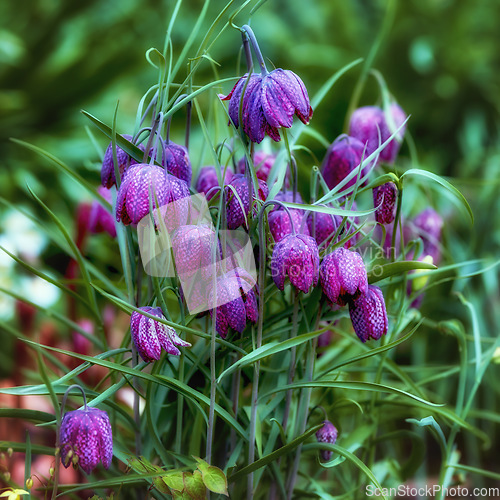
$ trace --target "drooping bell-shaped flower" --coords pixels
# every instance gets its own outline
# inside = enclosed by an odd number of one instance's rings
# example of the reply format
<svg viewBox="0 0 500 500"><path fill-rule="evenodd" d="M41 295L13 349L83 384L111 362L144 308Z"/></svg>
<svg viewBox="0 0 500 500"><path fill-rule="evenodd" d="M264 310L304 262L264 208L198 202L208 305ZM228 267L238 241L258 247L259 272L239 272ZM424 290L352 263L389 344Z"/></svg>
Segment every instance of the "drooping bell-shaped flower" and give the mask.
<svg viewBox="0 0 500 500"><path fill-rule="evenodd" d="M366 293L362 294L356 299L349 303L349 311L353 327L358 337L363 343L372 338L377 340L387 333L388 327L388 321L384 298L381 289L370 284Z"/></svg>
<svg viewBox="0 0 500 500"><path fill-rule="evenodd" d="M307 219L307 225L310 235L314 237L319 247L325 241L325 247L329 245L335 233L342 222L342 218L341 216L320 212L309 212Z"/></svg>
<svg viewBox="0 0 500 500"><path fill-rule="evenodd" d="M227 226L230 229L235 229L245 224L254 198L253 191L253 186L250 179L241 174L235 174L234 176L225 188L226 198L226 204ZM258 179L259 190L258 188L259 199L265 200L269 192L267 184L263 181Z"/></svg>
<svg viewBox="0 0 500 500"><path fill-rule="evenodd" d="M336 440L337 440L338 432L336 428L329 420L325 420L322 427L316 432L316 437L318 442L321 443L335 444ZM320 453L322 461L326 461L330 460L333 452L331 450L327 450L323 449Z"/></svg>
<svg viewBox="0 0 500 500"><path fill-rule="evenodd" d="M107 148L104 155L101 171L101 182L104 187L109 189L116 184L115 171L114 164L112 143L110 143ZM129 166L136 164L138 163L132 158L122 149L118 146L116 146L116 153L120 175L122 176ZM131 135L125 134L121 137L131 142L133 138ZM144 145L138 145L139 149L144 150Z"/></svg>
<svg viewBox="0 0 500 500"><path fill-rule="evenodd" d="M222 100L230 100L228 109L230 118L237 129L240 125L239 118L239 110L241 102L241 110L242 128L252 142L260 143L267 133L274 141L280 141L279 127L291 128L294 114L305 124L309 122L313 112L311 108L307 91L301 79L291 71L278 68L270 72L246 74L239 80L227 96L221 96Z"/></svg>
<svg viewBox="0 0 500 500"><path fill-rule="evenodd" d="M349 125L349 134L358 139L367 147L365 157L371 154L383 143L403 124L407 117L405 113L397 103L392 103L386 113L380 108L376 106L367 106L359 108L353 112ZM392 164L396 158L405 132L405 127L403 127L386 147L379 153L379 161Z"/></svg>
<svg viewBox="0 0 500 500"><path fill-rule="evenodd" d="M302 234L309 235L309 231L307 225L303 223L304 215L304 211L297 209L289 209L289 211L281 210L276 210L269 213L268 217L269 229L273 237L275 242L281 241L285 236L293 233L294 231Z"/></svg>
<svg viewBox="0 0 500 500"><path fill-rule="evenodd" d="M116 214L117 221L127 225L132 223L136 224L150 212L150 207L159 208L173 202L190 196L188 185L183 181L169 174L162 168L156 165L142 164L138 164L128 169L124 177L117 195Z"/></svg>
<svg viewBox="0 0 500 500"><path fill-rule="evenodd" d="M113 216L110 211L105 208L99 201L93 200L90 209L88 223L90 232L95 234L103 232L107 232L112 238L116 237L115 221ZM109 190L101 186L99 186L97 190L99 194L109 202L112 203L111 194Z"/></svg>
<svg viewBox="0 0 500 500"><path fill-rule="evenodd" d="M438 264L441 259L441 250L440 245L442 229L444 222L443 218L433 208L428 207L413 219L412 224L418 234L422 239L424 248L423 249L422 255L431 255L434 264Z"/></svg>
<svg viewBox="0 0 500 500"><path fill-rule="evenodd" d="M207 194L207 200L209 200L216 194L214 190L209 194L208 194L211 189L219 185L217 174L214 166L206 166L201 168L198 176L195 188L197 192ZM223 183L228 185L234 176L234 173L228 168L227 168L224 175ZM220 172L224 172L222 168Z"/></svg>
<svg viewBox="0 0 500 500"><path fill-rule="evenodd" d="M253 155L253 163L256 173L257 178L267 182L267 180L270 172L274 164L277 155L273 154L267 153L261 150L257 150ZM244 174L246 166L246 158L244 157L239 160L237 167L238 173ZM285 178L285 184L289 186L290 174L288 169Z"/></svg>
<svg viewBox="0 0 500 500"><path fill-rule="evenodd" d="M347 177L353 170L357 169L363 157L364 148L364 144L356 138L350 136L342 135L337 138L328 149L323 162L322 170L322 174L327 185L331 190ZM356 184L358 173L344 185L343 190ZM369 171L369 165L365 165L359 175L361 179ZM364 159L368 156L365 152Z"/></svg>
<svg viewBox="0 0 500 500"><path fill-rule="evenodd" d="M106 469L110 466L112 460L113 452L112 430L108 415L105 411L90 407L85 407L84 409L66 412L62 420L60 430L61 462L66 469L71 463L80 465L83 470L88 474L101 462Z"/></svg>
<svg viewBox="0 0 500 500"><path fill-rule="evenodd" d="M258 317L257 297L256 295L257 291L256 282L248 272L238 267L231 270L217 280L216 289L216 293L211 292L209 296L210 315L213 317L213 305L215 305L216 317L216 330L222 338L226 338L230 328L231 328L242 334L248 320L256 324Z"/></svg>
<svg viewBox="0 0 500 500"><path fill-rule="evenodd" d="M168 141L165 145L163 152L162 163L168 172L174 176L184 181L189 185L191 184L192 174L192 168L187 149L184 146L176 144L170 141Z"/></svg>
<svg viewBox="0 0 500 500"><path fill-rule="evenodd" d="M173 328L165 324L152 319L136 311L131 314L130 326L132 339L138 352L143 360L147 362L155 361L160 359L162 347L168 354L176 355L180 355L180 351L176 346L190 347L191 344L181 339ZM143 311L164 320L165 318L160 307L155 308L147 306L139 308Z"/></svg>
<svg viewBox="0 0 500 500"><path fill-rule="evenodd" d="M306 293L310 291L311 287L317 285L319 276L319 252L316 242L312 237L301 234L290 234L286 236L274 246L271 262L272 277L276 285L280 290L284 290L286 278L288 276L290 283L298 289Z"/></svg>
<svg viewBox="0 0 500 500"><path fill-rule="evenodd" d="M323 291L330 302L343 306L355 299L361 294L365 294L368 288L367 274L366 269L361 256L359 253L342 248L338 248L333 252L325 256L321 265L320 272L321 284Z"/></svg>
<svg viewBox="0 0 500 500"><path fill-rule="evenodd" d="M373 192L374 208L380 206L375 212L375 218L378 223L383 224L389 224L393 222L395 217L395 209L398 192L396 184L392 182L389 182L373 188Z"/></svg>

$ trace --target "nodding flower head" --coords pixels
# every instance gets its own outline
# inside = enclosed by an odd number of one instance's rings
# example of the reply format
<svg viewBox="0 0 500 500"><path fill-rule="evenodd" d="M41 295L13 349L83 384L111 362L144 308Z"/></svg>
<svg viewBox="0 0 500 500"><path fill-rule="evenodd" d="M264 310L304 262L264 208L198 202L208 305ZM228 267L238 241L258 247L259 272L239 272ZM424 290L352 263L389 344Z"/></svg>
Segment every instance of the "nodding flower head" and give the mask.
<svg viewBox="0 0 500 500"><path fill-rule="evenodd" d="M235 229L245 224L251 207L251 203L255 198L253 195L253 186L251 180L241 174L235 174L232 179L225 188L226 200L227 228L231 229ZM259 178L258 182L259 188L258 193L261 200L265 200L269 192L267 184ZM250 194L252 191L252 197Z"/></svg>
<svg viewBox="0 0 500 500"><path fill-rule="evenodd" d="M363 157L364 145L361 141L353 137L342 135L337 138L328 149L323 162L322 173L325 181L331 190L342 181L354 170L358 167ZM351 178L341 190L341 191L356 184L358 173ZM361 179L366 174L371 166L365 165L359 175ZM365 152L364 159L368 156Z"/></svg>
<svg viewBox="0 0 500 500"><path fill-rule="evenodd" d="M204 166L199 172L196 184L196 191L200 193L207 195L207 200L209 200L216 194L214 190L208 195L209 191L214 187L219 186L218 176L216 170L214 166ZM228 184L232 179L234 175L232 171L228 167L225 171L223 180L223 184ZM221 169L221 178L224 171L225 170Z"/></svg>
<svg viewBox="0 0 500 500"><path fill-rule="evenodd" d="M164 148L162 160L162 164L170 174L184 181L189 185L191 184L192 174L192 168L187 149L184 146L176 144L172 142L167 142Z"/></svg>
<svg viewBox="0 0 500 500"><path fill-rule="evenodd" d="M388 321L384 298L381 289L370 284L367 291L349 304L349 311L353 327L358 337L363 343L372 338L377 340L387 333L388 327Z"/></svg>
<svg viewBox="0 0 500 500"><path fill-rule="evenodd" d="M116 237L116 231L114 218L110 211L103 206L99 201L93 200L91 205L88 222L90 232L95 234L103 232L107 232L112 238ZM109 202L112 203L111 194L109 190L101 186L97 190L99 194Z"/></svg>
<svg viewBox="0 0 500 500"><path fill-rule="evenodd" d="M70 464L79 465L88 475L101 461L106 470L111 465L113 453L112 430L108 415L105 411L90 407L85 407L85 409L66 412L62 420L60 430L61 462L66 469Z"/></svg>
<svg viewBox="0 0 500 500"><path fill-rule="evenodd" d="M417 234L422 238L423 244L423 255L431 255L434 264L438 264L441 259L441 252L440 245L442 229L444 222L443 218L432 208L428 207L414 218L412 222Z"/></svg>
<svg viewBox="0 0 500 500"><path fill-rule="evenodd" d="M221 96L221 100L230 100L228 109L230 118L237 129L240 125L240 103L241 105L241 125L243 130L252 142L260 143L267 133L274 141L280 141L279 127L291 128L294 114L306 125L309 121L313 112L311 108L307 91L301 79L293 71L277 69L259 74L254 73L250 75L246 74L239 80L227 96Z"/></svg>
<svg viewBox="0 0 500 500"><path fill-rule="evenodd" d="M355 299L361 294L364 294L368 288L367 274L365 266L359 253L342 248L337 248L335 251L325 256L320 269L321 285L324 292L330 302L342 306Z"/></svg>
<svg viewBox="0 0 500 500"><path fill-rule="evenodd" d="M155 361L160 359L162 347L168 354L176 355L180 355L180 351L176 346L190 347L191 344L181 339L173 328L165 324L152 319L134 310L131 316L130 326L132 339L138 352L143 360L147 362ZM143 311L164 320L165 318L159 306L155 308L146 306L139 308Z"/></svg>
<svg viewBox="0 0 500 500"><path fill-rule="evenodd" d="M318 442L321 443L335 444L336 440L337 440L338 432L334 425L328 420L325 420L322 427L316 432L316 437ZM328 450L321 450L321 457L323 461L327 461L331 459L332 451Z"/></svg>
<svg viewBox="0 0 500 500"><path fill-rule="evenodd" d="M117 195L116 212L116 217L117 221L127 225L132 223L136 224L150 212L150 207L158 208L183 198L189 197L190 193L187 184L183 181L169 174L162 168L156 165L142 164L132 166L127 170Z"/></svg>
<svg viewBox="0 0 500 500"><path fill-rule="evenodd" d="M281 241L285 236L293 233L294 231L302 234L309 235L309 231L307 225L303 224L304 212L298 209L290 209L288 212L284 210L276 210L271 212L268 216L269 228L275 242Z"/></svg>
<svg viewBox="0 0 500 500"><path fill-rule="evenodd" d="M217 280L216 287L216 293L210 292L209 297L210 314L213 319L213 305L216 305L216 330L222 338L226 338L230 328L242 333L246 325L247 320L256 323L258 318L258 310L256 293L258 293L256 283L250 274L244 269L238 267L233 269Z"/></svg>
<svg viewBox="0 0 500 500"><path fill-rule="evenodd" d="M101 182L103 187L110 188L116 184L115 172L112 143L111 142L108 146L104 155L101 171ZM116 153L120 175L122 176L129 166L136 164L138 163L132 158L122 149L116 145ZM131 135L125 134L121 137L131 142L133 138ZM142 150L144 150L144 146L142 145L137 146Z"/></svg>
<svg viewBox="0 0 500 500"><path fill-rule="evenodd" d="M359 108L353 112L349 125L349 134L358 139L366 146L366 157L372 153L383 143L403 124L407 117L405 113L397 103L392 103L386 113L380 108L376 106L367 106ZM405 131L405 127L398 132L394 139L379 153L379 161L392 164L397 157Z"/></svg>
<svg viewBox="0 0 500 500"><path fill-rule="evenodd" d="M309 292L312 286L317 286L319 275L319 254L316 242L312 237L301 234L290 234L286 236L274 246L271 262L271 266L273 279L276 285L280 290L284 290L285 282L287 275L291 284L305 293Z"/></svg>
<svg viewBox="0 0 500 500"><path fill-rule="evenodd" d="M373 188L373 193L374 207L380 206L375 212L375 218L378 223L383 224L389 224L393 222L395 217L395 208L398 192L396 185L392 181Z"/></svg>
<svg viewBox="0 0 500 500"><path fill-rule="evenodd" d="M307 225L310 235L314 237L319 247L325 241L325 247L329 245L334 235L342 221L342 217L326 213L318 212L312 212L308 214L307 221Z"/></svg>
<svg viewBox="0 0 500 500"><path fill-rule="evenodd" d="M253 155L253 163L256 173L257 178L267 182L267 180L270 172L274 164L277 155L272 154L268 154L261 150L258 150ZM239 160L237 167L238 173L244 174L246 166L246 158L244 157ZM289 183L290 175L289 170L287 170L285 183L288 187Z"/></svg>

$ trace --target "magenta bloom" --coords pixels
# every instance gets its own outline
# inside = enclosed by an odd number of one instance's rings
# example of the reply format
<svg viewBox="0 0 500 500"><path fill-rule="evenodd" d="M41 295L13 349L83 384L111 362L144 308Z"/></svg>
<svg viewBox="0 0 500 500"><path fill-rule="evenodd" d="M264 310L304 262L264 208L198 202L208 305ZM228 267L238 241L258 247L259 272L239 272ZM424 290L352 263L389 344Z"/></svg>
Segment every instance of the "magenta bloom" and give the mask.
<svg viewBox="0 0 500 500"><path fill-rule="evenodd" d="M384 298L381 289L370 284L366 293L362 294L356 299L349 303L349 311L353 327L358 337L363 343L372 338L377 340L387 333L388 327L388 321Z"/></svg>
<svg viewBox="0 0 500 500"><path fill-rule="evenodd" d="M241 268L234 268L216 281L216 298L212 292L209 296L210 315L213 317L212 303L221 304L216 307L216 330L222 338L226 338L230 328L242 333L248 320L256 324L258 317L257 295L258 291L255 282L248 272Z"/></svg>
<svg viewBox="0 0 500 500"><path fill-rule="evenodd" d="M279 127L291 128L295 113L304 124L308 124L313 112L311 108L307 91L301 79L290 70L276 69L264 74L245 74L236 84L227 96L221 96L222 100L229 100L229 116L235 127L239 128L239 109L241 105L242 128L252 142L260 143L267 133L274 141L280 141ZM242 93L245 88L245 92L242 99Z"/></svg>
<svg viewBox="0 0 500 500"><path fill-rule="evenodd" d="M360 254L343 248L337 248L335 251L325 256L321 265L320 272L321 284L323 291L331 303L335 303L342 306L355 299L361 294L367 293L368 285L366 269Z"/></svg>
<svg viewBox="0 0 500 500"><path fill-rule="evenodd" d="M90 407L86 407L82 410L69 411L65 414L62 420L60 430L61 462L66 469L75 459L71 457L77 457L78 463L84 471L89 475L100 461L107 470L112 462L113 450L112 431L108 415L105 411Z"/></svg>
<svg viewBox="0 0 500 500"><path fill-rule="evenodd" d="M338 137L329 148L323 161L322 172L325 181L330 189L332 189L354 170L357 169L363 157L364 145L361 141L353 137L343 135ZM356 184L357 178L357 174L341 189L343 190ZM367 174L370 165L363 167L360 178ZM369 155L365 152L364 159Z"/></svg>
<svg viewBox="0 0 500 500"><path fill-rule="evenodd" d="M165 146L163 153L162 164L170 174L186 182L189 187L192 177L192 168L187 149L184 146L178 145L172 142L168 142Z"/></svg>
<svg viewBox="0 0 500 500"><path fill-rule="evenodd" d="M105 208L99 201L93 199L88 219L89 231L92 233L96 233L107 232L112 238L116 237L116 231L114 218L110 211ZM98 191L101 196L111 203L111 194L109 190L99 185Z"/></svg>
<svg viewBox="0 0 500 500"><path fill-rule="evenodd" d="M272 277L276 285L280 290L284 290L286 276L288 276L291 284L305 293L309 292L312 286L317 286L319 275L319 254L317 245L315 241L312 237L301 234L290 234L286 236L274 246L271 262Z"/></svg>
<svg viewBox="0 0 500 500"><path fill-rule="evenodd" d="M335 444L336 440L337 440L338 432L334 425L328 420L326 420L322 423L324 424L316 433L317 442L322 443ZM327 461L331 459L332 451L323 449L320 454L323 461Z"/></svg>
<svg viewBox="0 0 500 500"><path fill-rule="evenodd" d="M257 178L267 182L267 180L270 172L274 164L277 155L269 154L259 150L254 153L253 158L253 162L256 173ZM244 174L246 165L246 158L244 157L239 160L237 167L238 173ZM288 169L285 178L285 183L288 187L290 179L290 172Z"/></svg>
<svg viewBox="0 0 500 500"><path fill-rule="evenodd" d="M200 193L207 195L210 190L214 187L219 186L218 178L217 173L214 166L206 166L201 168L199 172L198 177L196 184L196 191ZM225 172L223 183L226 184L230 183L234 175L232 171L228 168ZM209 200L216 194L213 192L206 198ZM222 173L224 171L221 169Z"/></svg>
<svg viewBox="0 0 500 500"><path fill-rule="evenodd" d="M382 202L382 205L375 212L375 218L378 223L383 224L389 224L393 222L395 217L395 208L398 192L396 185L392 181L376 187L373 190L374 207L378 207Z"/></svg>
<svg viewBox="0 0 500 500"><path fill-rule="evenodd" d="M230 187L225 186L226 198L226 203L227 225L228 229L235 229L242 225L246 224L248 214L251 207L251 199L253 202L254 196L250 197L250 192L253 192L253 186L250 180L241 174L235 174L227 186L232 186L238 195L238 198ZM259 199L265 200L269 192L267 184L263 181L258 179L259 189Z"/></svg>
<svg viewBox="0 0 500 500"><path fill-rule="evenodd" d="M136 224L150 212L150 207L157 208L166 205L180 199L190 196L189 188L185 182L169 174L162 168L156 165L142 164L138 164L128 169L117 195L116 214L117 222L122 221L124 225L128 225L132 223ZM156 199L158 202L158 207L156 205Z"/></svg>
<svg viewBox="0 0 500 500"><path fill-rule="evenodd" d="M432 256L434 265L440 262L441 256L441 252L440 245L442 229L444 222L443 218L432 208L427 208L416 216L413 221L413 225L416 229L417 234L422 238L423 244L423 255L428 255Z"/></svg>
<svg viewBox="0 0 500 500"><path fill-rule="evenodd" d="M155 361L160 359L162 347L168 354L176 355L180 355L180 351L176 346L190 347L191 344L181 339L173 328L150 318L134 310L131 316L130 324L131 336L137 350L143 360L147 362ZM142 310L161 319L165 319L160 307L155 308L147 306L139 308Z"/></svg>
<svg viewBox="0 0 500 500"><path fill-rule="evenodd" d="M314 237L319 247L325 241L325 247L329 245L334 235L342 221L342 217L326 213L318 212L312 212L308 214L307 221L307 225L310 235Z"/></svg>
<svg viewBox="0 0 500 500"><path fill-rule="evenodd" d="M303 225L302 223L304 216L304 211L297 209L289 209L290 217L285 210L276 210L271 212L268 217L269 228L275 242L281 241L285 236L293 233L294 231L302 234L309 235L309 231L307 225Z"/></svg>
<svg viewBox="0 0 500 500"><path fill-rule="evenodd" d="M112 143L110 143L107 148L104 156L101 171L101 182L103 186L109 189L116 184L115 171L113 157ZM122 176L129 166L136 164L138 163L127 154L124 150L117 146L116 147L116 153L120 175ZM130 142L133 140L132 135L125 134L121 136ZM140 149L144 150L144 145L138 145Z"/></svg>
<svg viewBox="0 0 500 500"><path fill-rule="evenodd" d="M367 106L359 108L353 112L350 120L349 129L349 134L354 137L360 140L362 144L367 146L366 157L372 153L383 143L403 124L407 117L404 112L398 104L391 103L387 116L382 109L376 106ZM405 126L396 136L380 153L379 160L386 163L392 164L396 158L405 132ZM379 141L379 130L380 132L380 144Z"/></svg>

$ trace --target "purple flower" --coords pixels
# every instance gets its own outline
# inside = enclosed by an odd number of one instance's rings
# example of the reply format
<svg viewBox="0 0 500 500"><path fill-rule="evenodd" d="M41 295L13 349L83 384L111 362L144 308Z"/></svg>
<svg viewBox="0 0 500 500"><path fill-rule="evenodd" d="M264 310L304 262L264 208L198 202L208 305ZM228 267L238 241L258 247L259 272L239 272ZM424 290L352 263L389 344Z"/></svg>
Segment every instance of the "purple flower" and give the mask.
<svg viewBox="0 0 500 500"><path fill-rule="evenodd" d="M88 222L90 233L96 233L107 232L111 237L116 238L116 231L114 218L110 211L105 208L99 201L93 200L90 210ZM99 185L97 192L111 204L111 194L109 190Z"/></svg>
<svg viewBox="0 0 500 500"><path fill-rule="evenodd" d="M314 237L319 247L324 241L326 246L330 245L333 236L342 222L342 217L326 213L318 212L312 212L308 214L307 223L309 234Z"/></svg>
<svg viewBox="0 0 500 500"><path fill-rule="evenodd" d="M321 265L320 271L321 285L324 292L330 302L343 306L367 291L368 285L366 269L361 256L359 253L342 248L337 248L335 251L325 256Z"/></svg>
<svg viewBox="0 0 500 500"><path fill-rule="evenodd" d="M342 135L337 138L328 149L322 167L322 174L326 183L331 190L356 168L357 169L363 157L364 145L361 141L353 137ZM356 184L357 178L357 174L341 189L343 190ZM361 178L366 175L369 169L369 165L363 168L359 177ZM365 152L364 159L369 155Z"/></svg>
<svg viewBox="0 0 500 500"><path fill-rule="evenodd" d="M69 411L65 414L62 420L60 430L61 462L66 469L71 462L79 464L84 471L89 475L101 460L104 467L108 469L112 460L113 452L112 431L108 415L105 411L90 407L86 407L82 410Z"/></svg>
<svg viewBox="0 0 500 500"><path fill-rule="evenodd" d="M109 189L116 184L115 171L113 157L112 143L110 143L107 148L104 156L101 171L101 182L103 186ZM116 153L120 175L122 176L129 166L130 166L138 163L132 158L122 149L116 145ZM125 134L121 136L130 142L133 140L132 135ZM144 146L142 145L137 146L142 150L144 150Z"/></svg>
<svg viewBox="0 0 500 500"><path fill-rule="evenodd" d="M443 218L432 208L428 207L414 218L413 225L418 235L422 238L423 244L423 255L430 255L433 259L433 264L438 264L441 258L441 253L440 244L442 229L444 222Z"/></svg>
<svg viewBox="0 0 500 500"><path fill-rule="evenodd" d="M226 338L230 328L242 333L246 325L247 320L256 323L258 318L258 311L256 294L257 290L256 283L247 271L241 268L234 268L216 281L216 298L212 292L209 297L210 314L213 319L213 310L214 298L216 304L220 304L216 308L216 330L222 338Z"/></svg>
<svg viewBox="0 0 500 500"><path fill-rule="evenodd" d="M303 204L303 200L299 192L295 192L295 202L294 199L294 195L292 190L284 190L286 191L281 191L276 194L274 200L280 201L286 203L294 203ZM275 205L272 211L279 210L283 209L279 205Z"/></svg>
<svg viewBox="0 0 500 500"><path fill-rule="evenodd" d="M309 231L307 225L303 225L302 223L304 216L304 211L297 209L289 209L290 217L286 210L276 210L271 212L268 217L269 228L275 242L281 241L285 236L293 233L294 231L303 234L309 235Z"/></svg>
<svg viewBox="0 0 500 500"><path fill-rule="evenodd" d="M162 159L162 164L170 174L186 182L190 186L192 175L192 168L187 149L184 146L178 145L172 142L168 142L165 146Z"/></svg>
<svg viewBox="0 0 500 500"><path fill-rule="evenodd" d="M381 289L370 284L366 293L362 294L355 300L349 303L349 311L353 327L358 337L363 343L372 338L377 340L387 333L388 327L388 321L384 298Z"/></svg>
<svg viewBox="0 0 500 500"><path fill-rule="evenodd" d="M253 158L253 163L256 173L257 178L267 182L268 177L276 159L276 155L266 153L260 150L254 153ZM238 173L244 174L246 166L246 158L244 157L239 160L237 167ZM285 177L285 185L289 187L290 181L290 172L288 168Z"/></svg>
<svg viewBox="0 0 500 500"><path fill-rule="evenodd" d="M201 168L199 172L195 188L197 192L207 195L209 191L214 187L219 186L219 183L216 170L214 166L206 166ZM228 168L227 168L224 175L223 184L228 184L232 179L234 175L232 171ZM207 196L207 200L210 200L217 193L213 192L208 196ZM224 171L221 167L221 172L225 172Z"/></svg>
<svg viewBox="0 0 500 500"><path fill-rule="evenodd" d="M312 237L301 234L291 234L286 236L274 246L271 262L271 266L273 279L276 285L280 290L284 289L287 274L291 284L305 293L309 292L312 286L317 286L319 275L319 254L317 245L315 241Z"/></svg>
<svg viewBox="0 0 500 500"><path fill-rule="evenodd" d="M260 143L267 133L274 141L280 141L279 127L291 128L295 113L304 124L308 124L313 112L311 108L307 91L301 79L291 71L278 68L272 71L261 74L254 73L250 75L246 74L239 80L227 96L221 96L221 100L229 100L229 115L236 128L240 125L239 120L240 102L241 108L242 128L252 142Z"/></svg>
<svg viewBox="0 0 500 500"><path fill-rule="evenodd" d="M337 440L338 432L334 425L328 420L326 420L322 423L324 424L316 433L317 442L322 443L335 444L336 440ZM324 462L330 460L332 455L332 451L324 449L322 449L320 453L321 453L321 458Z"/></svg>
<svg viewBox="0 0 500 500"><path fill-rule="evenodd" d="M226 203L227 225L228 229L235 229L242 225L246 224L248 214L251 207L251 199L253 200L255 196L250 197L250 192L253 192L253 186L250 180L241 174L235 174L234 176L225 188L226 196ZM269 192L267 184L263 181L258 179L259 188L258 192L260 200L265 200ZM236 191L238 198L233 192ZM227 186L232 186L234 190Z"/></svg>
<svg viewBox="0 0 500 500"><path fill-rule="evenodd" d="M198 225L184 225L179 227L175 232L171 241L175 263L178 275L184 278L200 272L204 278L210 278L212 274L213 248L218 245L217 235L212 228L205 224Z"/></svg>
<svg viewBox="0 0 500 500"><path fill-rule="evenodd" d="M183 181L169 174L162 168L156 165L142 164L138 164L128 169L125 175L117 195L116 214L117 222L122 221L125 226L132 223L136 224L150 212L150 206L157 208L161 207L183 198L189 197L190 193L187 184ZM156 205L156 199L158 203L158 207Z"/></svg>
<svg viewBox="0 0 500 500"><path fill-rule="evenodd" d="M396 131L406 119L406 115L397 103L392 103L387 114L380 108L376 106L367 106L359 108L353 112L350 120L349 129L349 134L354 137L360 140L362 144L367 146L366 156L370 155ZM397 156L405 131L405 126L388 145L380 152L379 159L380 161L392 164Z"/></svg>
<svg viewBox="0 0 500 500"><path fill-rule="evenodd" d="M373 188L373 194L374 206L375 208L382 204L375 212L375 218L378 223L383 224L389 224L393 222L395 217L395 208L398 192L396 185L392 181Z"/></svg>
<svg viewBox="0 0 500 500"><path fill-rule="evenodd" d="M180 355L180 351L176 346L190 347L191 344L181 339L173 328L150 318L136 311L131 314L130 326L132 339L138 352L143 360L147 362L155 361L160 359L162 347L168 354L176 355ZM147 306L139 308L143 311L164 320L165 318L160 307L155 308Z"/></svg>

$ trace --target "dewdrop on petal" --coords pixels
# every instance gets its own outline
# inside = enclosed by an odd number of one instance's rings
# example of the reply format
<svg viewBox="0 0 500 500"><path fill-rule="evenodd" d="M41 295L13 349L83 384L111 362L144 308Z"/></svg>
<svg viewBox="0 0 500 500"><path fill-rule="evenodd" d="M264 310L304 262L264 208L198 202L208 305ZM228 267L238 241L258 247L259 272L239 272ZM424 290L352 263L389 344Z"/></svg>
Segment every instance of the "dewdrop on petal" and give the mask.
<svg viewBox="0 0 500 500"><path fill-rule="evenodd" d="M324 424L316 433L317 442L322 443L335 444L336 440L337 440L338 432L334 425L328 420L326 420L322 423ZM331 459L332 454L332 450L321 449L320 453L322 461L327 461Z"/></svg>

